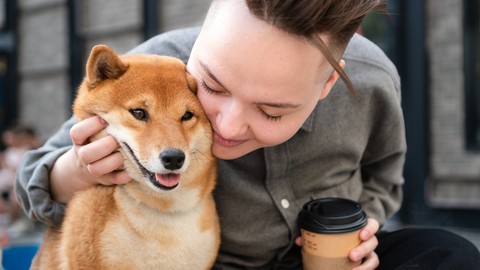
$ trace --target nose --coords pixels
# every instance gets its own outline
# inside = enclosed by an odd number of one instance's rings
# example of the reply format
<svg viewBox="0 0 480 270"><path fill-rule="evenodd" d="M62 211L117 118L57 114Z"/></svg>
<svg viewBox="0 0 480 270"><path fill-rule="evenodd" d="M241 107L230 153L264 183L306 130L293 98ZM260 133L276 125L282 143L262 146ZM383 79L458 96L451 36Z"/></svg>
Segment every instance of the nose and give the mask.
<svg viewBox="0 0 480 270"><path fill-rule="evenodd" d="M163 165L166 169L173 170L180 169L183 165L185 160L185 156L184 152L179 149L171 148L172 149L167 149L163 151L160 155L160 158Z"/></svg>
<svg viewBox="0 0 480 270"><path fill-rule="evenodd" d="M245 134L248 128L247 118L245 111L240 104L236 104L235 102L225 104L218 114L216 118L216 124L218 131L224 139L234 139L240 135Z"/></svg>

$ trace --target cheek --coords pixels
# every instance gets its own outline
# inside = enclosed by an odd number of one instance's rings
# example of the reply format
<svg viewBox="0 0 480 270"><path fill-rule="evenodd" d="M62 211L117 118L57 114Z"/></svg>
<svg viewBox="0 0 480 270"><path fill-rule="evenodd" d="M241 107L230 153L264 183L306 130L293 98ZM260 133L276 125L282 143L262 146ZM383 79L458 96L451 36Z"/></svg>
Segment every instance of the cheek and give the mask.
<svg viewBox="0 0 480 270"><path fill-rule="evenodd" d="M277 145L283 143L295 135L295 134L301 126L297 122L291 121L293 122L288 122L284 121L284 123L274 123L276 122L268 123L263 122L251 128L254 134L255 134L255 138L258 142L264 146L272 146Z"/></svg>
<svg viewBox="0 0 480 270"><path fill-rule="evenodd" d="M217 111L217 107L212 96L213 95L206 94L204 90L199 88L197 94L197 96L201 104L206 115L210 122L213 122L215 113Z"/></svg>
<svg viewBox="0 0 480 270"><path fill-rule="evenodd" d="M256 138L262 145L267 146L272 146L277 145L283 143L293 137L299 130L310 114L313 109L314 105L306 107L302 110L284 117L278 122L266 121L258 121L253 130Z"/></svg>

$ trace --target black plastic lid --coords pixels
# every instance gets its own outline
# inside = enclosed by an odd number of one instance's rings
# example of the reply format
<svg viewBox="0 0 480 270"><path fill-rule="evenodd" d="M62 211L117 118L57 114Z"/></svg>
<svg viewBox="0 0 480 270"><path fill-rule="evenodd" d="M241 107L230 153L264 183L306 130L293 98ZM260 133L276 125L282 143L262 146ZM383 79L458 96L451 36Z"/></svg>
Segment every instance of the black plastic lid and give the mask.
<svg viewBox="0 0 480 270"><path fill-rule="evenodd" d="M364 227L367 223L367 216L358 203L351 200L340 198L324 198L311 201L305 204L302 210L299 214L298 223L300 227L310 232L328 234L346 233L358 230Z"/></svg>

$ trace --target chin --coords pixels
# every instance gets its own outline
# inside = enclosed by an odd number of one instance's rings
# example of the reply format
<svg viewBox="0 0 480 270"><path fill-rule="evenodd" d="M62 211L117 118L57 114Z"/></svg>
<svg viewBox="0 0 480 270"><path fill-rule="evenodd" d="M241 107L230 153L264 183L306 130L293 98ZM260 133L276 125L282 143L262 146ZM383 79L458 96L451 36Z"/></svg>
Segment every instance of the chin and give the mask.
<svg viewBox="0 0 480 270"><path fill-rule="evenodd" d="M239 158L252 152L260 148L261 147L254 147L256 148L248 147L241 147L239 148L235 147L231 148L221 147L217 145L214 144L212 148L212 152L215 157L219 159L226 160L231 160Z"/></svg>
<svg viewBox="0 0 480 270"><path fill-rule="evenodd" d="M232 160L240 157L244 155L241 154L237 154L236 151L226 152L228 151L216 151L212 149L212 152L215 157L222 160Z"/></svg>

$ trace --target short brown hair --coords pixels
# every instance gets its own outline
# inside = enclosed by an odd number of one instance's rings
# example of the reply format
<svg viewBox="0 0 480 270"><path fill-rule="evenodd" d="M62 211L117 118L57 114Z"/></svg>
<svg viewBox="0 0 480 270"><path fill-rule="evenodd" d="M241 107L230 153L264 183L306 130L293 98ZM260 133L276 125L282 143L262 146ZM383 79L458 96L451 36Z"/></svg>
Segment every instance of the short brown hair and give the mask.
<svg viewBox="0 0 480 270"><path fill-rule="evenodd" d="M327 60L338 73L351 91L355 93L353 86L350 80L338 63L340 55L344 52L348 43L360 25L365 15L372 10L379 10L385 13L386 7L385 0L246 0L247 5L251 13L258 18L288 33L304 38L318 48L323 54ZM319 34L326 34L330 37L332 45L335 50L333 53L321 38Z"/></svg>

